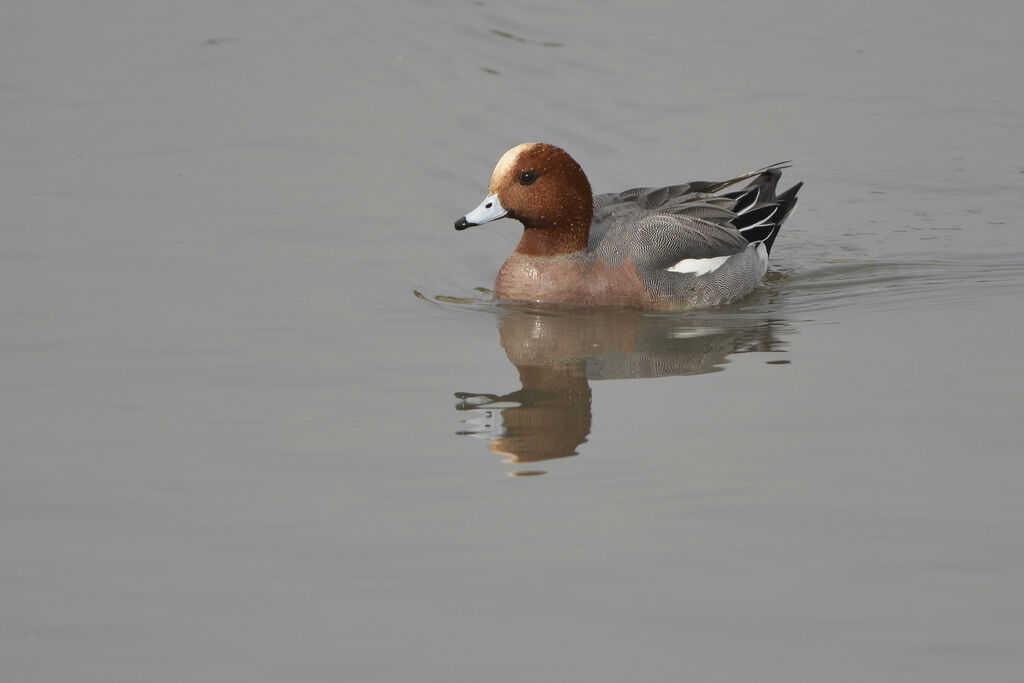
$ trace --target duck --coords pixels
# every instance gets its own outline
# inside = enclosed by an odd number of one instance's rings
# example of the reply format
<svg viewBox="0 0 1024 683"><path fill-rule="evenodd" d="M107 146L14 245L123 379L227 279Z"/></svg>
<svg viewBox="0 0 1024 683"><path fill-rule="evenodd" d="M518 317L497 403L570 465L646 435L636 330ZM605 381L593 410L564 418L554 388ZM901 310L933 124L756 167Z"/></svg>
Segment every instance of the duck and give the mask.
<svg viewBox="0 0 1024 683"><path fill-rule="evenodd" d="M487 196L477 207L454 222L458 231L508 217L519 221L524 229L517 247L501 267L495 280L494 295L499 301L650 310L687 310L709 308L739 301L759 287L766 272L771 251L781 227L793 211L802 182L776 195L776 187L788 162L781 162L722 181L697 181L663 187L641 187L594 196L583 168L564 150L548 143L526 142L505 151L494 168ZM739 189L722 192L745 181L751 181Z"/></svg>

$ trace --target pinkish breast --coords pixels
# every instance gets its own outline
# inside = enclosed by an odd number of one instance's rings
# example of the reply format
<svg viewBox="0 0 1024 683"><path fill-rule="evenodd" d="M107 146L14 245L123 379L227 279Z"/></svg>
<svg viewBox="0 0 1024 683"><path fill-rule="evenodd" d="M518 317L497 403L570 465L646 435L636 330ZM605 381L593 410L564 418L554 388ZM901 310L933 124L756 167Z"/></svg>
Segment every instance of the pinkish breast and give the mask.
<svg viewBox="0 0 1024 683"><path fill-rule="evenodd" d="M596 306L616 306L636 308L657 308L655 299L644 286L632 261L628 259L618 266L606 266L598 263L584 264L562 257L543 257L529 256L514 252L499 271L495 285L495 294L501 300L524 301Z"/></svg>

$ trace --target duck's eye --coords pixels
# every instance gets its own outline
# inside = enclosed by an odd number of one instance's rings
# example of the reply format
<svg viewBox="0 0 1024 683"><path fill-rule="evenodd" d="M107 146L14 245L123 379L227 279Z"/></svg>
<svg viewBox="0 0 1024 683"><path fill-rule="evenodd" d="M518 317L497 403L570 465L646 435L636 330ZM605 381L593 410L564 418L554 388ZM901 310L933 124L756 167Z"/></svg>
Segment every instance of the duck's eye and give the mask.
<svg viewBox="0 0 1024 683"><path fill-rule="evenodd" d="M520 174L519 179L520 184L524 185L528 185L533 183L536 179L536 175L534 171L530 170L526 170Z"/></svg>

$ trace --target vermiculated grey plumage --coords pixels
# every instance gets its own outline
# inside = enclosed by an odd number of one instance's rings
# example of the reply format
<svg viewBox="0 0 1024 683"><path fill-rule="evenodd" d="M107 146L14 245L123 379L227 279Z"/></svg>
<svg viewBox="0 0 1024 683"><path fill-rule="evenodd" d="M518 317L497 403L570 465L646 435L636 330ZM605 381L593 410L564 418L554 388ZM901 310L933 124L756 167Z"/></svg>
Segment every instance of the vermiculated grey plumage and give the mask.
<svg viewBox="0 0 1024 683"><path fill-rule="evenodd" d="M649 289L666 297L684 297L699 306L711 306L736 300L757 287L760 281L756 250L749 248L751 243L761 242L769 252L783 223L795 207L801 182L777 196L775 192L785 162L717 182L696 182L659 188L635 188L622 192L596 195L587 251L578 257L590 261L596 259L611 265L620 264L626 258L632 259ZM707 274L680 273L667 270L684 259L705 259L731 256L722 266ZM717 195L721 190L751 178L751 182L741 190Z"/></svg>

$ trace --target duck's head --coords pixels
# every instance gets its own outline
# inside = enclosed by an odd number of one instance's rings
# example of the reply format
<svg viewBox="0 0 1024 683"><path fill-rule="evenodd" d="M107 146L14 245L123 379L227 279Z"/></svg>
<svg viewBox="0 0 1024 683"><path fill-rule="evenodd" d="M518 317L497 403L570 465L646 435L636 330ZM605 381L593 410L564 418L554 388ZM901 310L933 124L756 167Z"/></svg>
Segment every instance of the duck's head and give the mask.
<svg viewBox="0 0 1024 683"><path fill-rule="evenodd" d="M478 207L455 222L455 229L461 230L505 217L511 217L521 222L525 229L518 251L532 255L556 255L578 251L586 247L593 210L593 198L589 182L579 164L565 151L552 145L541 143L523 143L507 151L494 168L488 195Z"/></svg>

